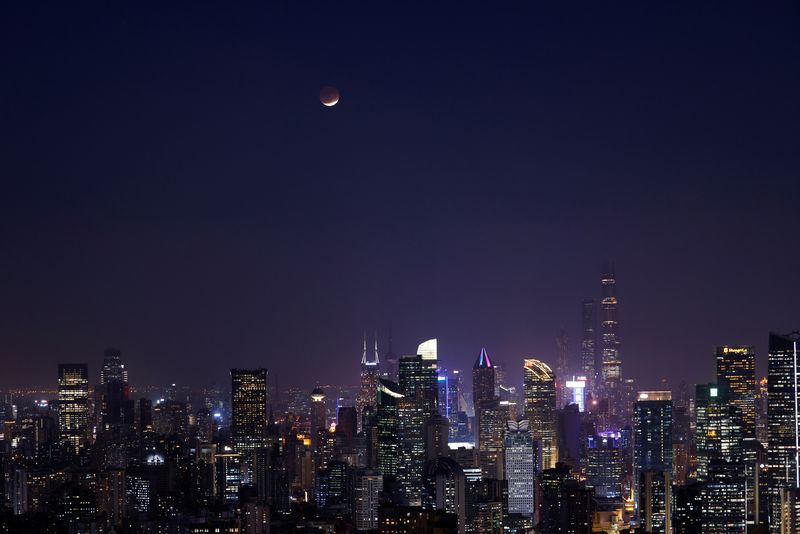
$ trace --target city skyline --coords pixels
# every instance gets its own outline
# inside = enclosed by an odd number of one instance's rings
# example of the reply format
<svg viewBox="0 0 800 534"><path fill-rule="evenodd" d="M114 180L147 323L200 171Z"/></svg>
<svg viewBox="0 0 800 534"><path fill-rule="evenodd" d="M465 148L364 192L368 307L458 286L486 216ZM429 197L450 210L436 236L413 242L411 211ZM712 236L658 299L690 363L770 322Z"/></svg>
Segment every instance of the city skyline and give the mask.
<svg viewBox="0 0 800 534"><path fill-rule="evenodd" d="M393 16L378 7L342 6L336 12L270 5L224 10L166 8L153 12L110 5L101 10L12 6L1 24L2 64L8 83L0 87L0 159L7 184L0 209L3 239L0 359L15 362L14 372L0 377L1 386L34 382L37 370L65 361L84 361L108 347L120 347L146 383L180 372L197 384L224 374L229 356L244 368L266 366L288 381L293 360L311 362L324 375L345 381L357 367L360 332L393 328L396 352L411 352L422 339L440 338L443 356L466 370L482 346L504 361L534 356L555 365L554 337L564 327L574 345L581 336L577 302L600 297L596 279L605 259L616 263L625 374L643 380L651 372L675 382L679 362L705 361L708 348L723 344L754 345L763 376L768 331L793 331L797 308L791 291L800 281L800 252L792 245L800 217L791 194L796 182L799 78L797 66L796 6L695 6L585 5L577 16L568 6L517 6L509 11L428 6L425 17ZM342 95L335 107L321 106L317 93L334 84ZM710 364L687 379L700 382L714 370ZM183 369L187 358L202 364Z"/></svg>

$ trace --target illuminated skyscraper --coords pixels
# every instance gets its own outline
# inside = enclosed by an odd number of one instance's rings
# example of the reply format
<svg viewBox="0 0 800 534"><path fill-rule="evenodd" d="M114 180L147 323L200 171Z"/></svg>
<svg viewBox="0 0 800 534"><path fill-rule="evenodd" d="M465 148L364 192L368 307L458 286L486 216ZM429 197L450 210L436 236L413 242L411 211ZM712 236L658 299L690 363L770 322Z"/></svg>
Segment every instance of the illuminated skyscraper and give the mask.
<svg viewBox="0 0 800 534"><path fill-rule="evenodd" d="M311 412L310 414L312 450L316 452L318 447L319 429L327 429L327 415L325 401L325 393L321 388L317 387L311 392Z"/></svg>
<svg viewBox="0 0 800 534"><path fill-rule="evenodd" d="M380 362L378 351L377 338L375 339L374 352L374 358L371 362L367 360L367 351L366 332L363 339L363 350L361 362L360 381L360 390L356 400L356 404L358 432L361 432L363 423L363 414L366 407L375 407L376 403L376 394L380 372L379 368Z"/></svg>
<svg viewBox="0 0 800 534"><path fill-rule="evenodd" d="M104 385L111 381L115 381L125 383L129 383L128 376L128 372L121 360L121 350L113 348L107 348L104 352L104 359L100 374L100 383Z"/></svg>
<svg viewBox="0 0 800 534"><path fill-rule="evenodd" d="M645 511L641 508L642 504L640 491L644 488L652 492L652 496L657 496L659 487L663 486L668 489L673 466L672 455L672 404L670 391L641 391L638 396L634 411L634 479L636 486L635 504L637 514L640 518ZM649 514L665 514L664 510L654 510L655 502L651 500L647 504L650 508ZM656 516L655 522L663 529L663 521ZM664 473L663 477L652 473ZM650 473L645 481L645 473Z"/></svg>
<svg viewBox="0 0 800 534"><path fill-rule="evenodd" d="M724 391L715 384L698 384L696 388L695 413L695 433L697 460L697 479L705 482L708 478L709 468L712 461L721 461L737 463L742 462L742 415L738 406L729 401Z"/></svg>
<svg viewBox="0 0 800 534"><path fill-rule="evenodd" d="M473 402L476 407L480 402L488 400L493 400L495 396L495 370L485 348L482 348L478 358L473 367Z"/></svg>
<svg viewBox="0 0 800 534"><path fill-rule="evenodd" d="M555 466L558 456L556 437L556 429L555 413L556 407L555 384L555 377L550 367L536 359L524 359L524 408L525 418L529 421L531 433L534 439L540 441L542 452L542 469L548 469Z"/></svg>
<svg viewBox="0 0 800 534"><path fill-rule="evenodd" d="M427 462L424 467L423 478L423 494L422 505L424 509L442 511L446 513L455 515L457 519L457 527L456 532L464 534L466 526L466 478L462 467L454 460L448 457L438 457Z"/></svg>
<svg viewBox="0 0 800 534"><path fill-rule="evenodd" d="M589 391L594 395L598 375L597 327L597 302L593 299L587 299L582 302L581 329L581 373L588 378L589 386Z"/></svg>
<svg viewBox="0 0 800 534"><path fill-rule="evenodd" d="M377 531L379 522L378 514L379 508L379 497L380 493L383 489L383 478L378 470L358 470L355 476L354 499L354 525L357 531Z"/></svg>
<svg viewBox="0 0 800 534"><path fill-rule="evenodd" d="M398 462L399 440L398 436L399 426L398 403L404 396L402 391L398 384L390 381L381 379L378 384L377 395L377 467L385 477L396 477L398 470Z"/></svg>
<svg viewBox="0 0 800 534"><path fill-rule="evenodd" d="M538 454L536 443L529 431L527 419L519 422L508 421L504 440L505 444L504 456L505 466L505 477L507 481L508 497L508 513L529 516L533 516L535 499L534 493Z"/></svg>
<svg viewBox="0 0 800 534"><path fill-rule="evenodd" d="M250 460L249 455L257 449L266 446L266 433L268 409L268 397L267 393L268 375L267 369L262 368L253 370L237 369L231 369L232 391L232 401L231 432L236 452L240 453L247 464Z"/></svg>
<svg viewBox="0 0 800 534"><path fill-rule="evenodd" d="M618 313L618 301L616 295L616 281L613 263L607 263L604 267L605 272L602 277L601 322L600 326L601 340L601 374L600 378L603 397L609 398L609 409L612 415L617 415L620 407L617 406L621 379L621 364Z"/></svg>
<svg viewBox="0 0 800 534"><path fill-rule="evenodd" d="M756 395L755 360L755 353L752 346L722 346L715 349L717 368L717 383L729 401L740 409L742 416L742 437L747 438L754 438L756 426L756 412L755 399Z"/></svg>
<svg viewBox="0 0 800 534"><path fill-rule="evenodd" d="M88 392L88 366L84 364L60 364L58 368L59 372L58 386L59 432L62 440L68 442L75 452L78 453L90 435Z"/></svg>
<svg viewBox="0 0 800 534"><path fill-rule="evenodd" d="M434 359L425 360L421 355L401 357L399 364L400 389L404 392L404 397L398 401L399 433L399 452L398 479L409 502L414 505L421 503L422 480L422 471L426 460L425 439L426 422L437 413L437 399L438 385Z"/></svg>
<svg viewBox="0 0 800 534"><path fill-rule="evenodd" d="M436 366L438 359L438 342L436 338L433 338L425 341L418 346L417 355L421 356L422 360L427 363Z"/></svg>
<svg viewBox="0 0 800 534"><path fill-rule="evenodd" d="M787 335L771 333L769 337L768 372L768 468L770 495L770 532L781 533L781 488L800 488L800 471L798 471L798 456L800 452L800 430L798 408L798 343L800 339L800 333L794 332Z"/></svg>
<svg viewBox="0 0 800 534"><path fill-rule="evenodd" d="M604 432L588 438L587 463L587 486L594 488L596 496L607 498L619 498L621 494L621 484L623 476L623 450L621 444L621 434L617 432Z"/></svg>

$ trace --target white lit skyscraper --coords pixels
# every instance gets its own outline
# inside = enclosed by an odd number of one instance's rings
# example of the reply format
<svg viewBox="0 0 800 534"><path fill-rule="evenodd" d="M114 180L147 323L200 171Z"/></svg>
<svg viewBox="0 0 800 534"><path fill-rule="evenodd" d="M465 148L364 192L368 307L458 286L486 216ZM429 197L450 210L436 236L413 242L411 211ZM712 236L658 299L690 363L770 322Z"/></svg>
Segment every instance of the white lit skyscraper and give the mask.
<svg viewBox="0 0 800 534"><path fill-rule="evenodd" d="M59 371L58 386L59 433L63 441L67 441L77 454L90 434L88 392L88 364L61 364L57 367Z"/></svg>
<svg viewBox="0 0 800 534"><path fill-rule="evenodd" d="M505 452L505 477L507 481L508 495L508 513L529 516L534 516L535 478L537 470L537 460L538 454L536 443L529 431L527 419L519 422L509 421L504 438Z"/></svg>

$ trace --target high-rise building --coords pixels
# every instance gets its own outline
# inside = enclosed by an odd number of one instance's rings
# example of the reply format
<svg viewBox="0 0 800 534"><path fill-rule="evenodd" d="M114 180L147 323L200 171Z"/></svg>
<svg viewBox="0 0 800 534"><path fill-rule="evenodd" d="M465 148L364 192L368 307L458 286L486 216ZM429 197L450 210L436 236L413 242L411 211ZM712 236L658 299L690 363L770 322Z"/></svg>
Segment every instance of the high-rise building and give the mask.
<svg viewBox="0 0 800 534"><path fill-rule="evenodd" d="M597 435L588 438L586 478L586 486L594 488L597 497L610 498L618 498L622 496L621 485L624 473L623 452L621 441L621 432L603 432Z"/></svg>
<svg viewBox="0 0 800 534"><path fill-rule="evenodd" d="M618 300L616 294L616 280L613 263L606 263L604 267L604 273L601 280L602 284L601 317L600 327L601 339L601 368L600 385L603 392L602 397L609 398L609 410L612 416L617 415L620 408L618 396L621 379L621 365L618 311Z"/></svg>
<svg viewBox="0 0 800 534"><path fill-rule="evenodd" d="M311 407L310 420L311 426L310 430L312 446L312 451L317 451L319 435L319 429L327 429L327 415L325 401L325 393L321 388L317 387L312 391L310 396L311 400Z"/></svg>
<svg viewBox="0 0 800 534"><path fill-rule="evenodd" d="M383 478L379 470L358 470L355 475L354 500L354 525L357 531L376 531L379 527L379 498L380 494L383 489Z"/></svg>
<svg viewBox="0 0 800 534"><path fill-rule="evenodd" d="M424 465L423 482L423 494L422 505L424 509L441 511L457 516L457 533L464 534L466 527L466 479L462 467L454 460L448 457L440 457L429 461Z"/></svg>
<svg viewBox="0 0 800 534"><path fill-rule="evenodd" d="M768 468L770 495L770 533L780 533L781 518L781 489L800 487L800 470L798 470L798 458L800 454L800 416L798 412L798 354L799 331L786 335L769 333L768 364Z"/></svg>
<svg viewBox="0 0 800 534"><path fill-rule="evenodd" d="M259 448L266 446L266 433L268 410L268 397L267 393L268 377L267 369L262 368L253 370L241 369L231 369L232 391L232 400L231 433L236 452L242 454L242 460L248 463L252 452Z"/></svg>
<svg viewBox="0 0 800 534"><path fill-rule="evenodd" d="M398 403L404 396L402 391L398 384L380 378L377 391L377 466L384 477L396 477L398 473L399 434L399 426Z"/></svg>
<svg viewBox="0 0 800 534"><path fill-rule="evenodd" d="M598 375L597 327L597 302L593 299L585 299L582 303L581 326L581 373L586 376L589 383L589 391L594 395Z"/></svg>
<svg viewBox="0 0 800 534"><path fill-rule="evenodd" d="M695 415L695 432L697 463L697 479L705 482L708 478L709 466L712 461L721 461L737 463L742 462L742 415L738 405L731 403L727 397L726 391L720 388L715 384L700 384L696 386Z"/></svg>
<svg viewBox="0 0 800 534"><path fill-rule="evenodd" d="M478 358L473 367L473 404L477 407L481 402L495 399L495 369L484 347L482 348Z"/></svg>
<svg viewBox="0 0 800 534"><path fill-rule="evenodd" d="M752 346L720 346L715 349L717 369L717 383L730 403L738 407L742 415L742 437L747 438L754 438L756 426L756 412L755 399L756 395L755 360L755 353Z"/></svg>
<svg viewBox="0 0 800 534"><path fill-rule="evenodd" d="M729 462L722 460L712 460L709 465L708 479L703 485L701 490L702 510L702 534L745 534L747 528L745 510L745 494L744 473L742 464Z"/></svg>
<svg viewBox="0 0 800 534"><path fill-rule="evenodd" d="M526 516L533 516L535 500L535 478L537 471L538 455L537 444L530 433L528 420L523 420L518 422L508 421L504 441L505 478L507 482L507 508L509 514L518 514Z"/></svg>
<svg viewBox="0 0 800 534"><path fill-rule="evenodd" d="M658 469L654 470L648 469L639 472L638 481L638 507L640 522L645 533L672 534L672 485L671 472Z"/></svg>
<svg viewBox="0 0 800 534"><path fill-rule="evenodd" d="M426 423L437 412L437 379L434 359L424 360L421 355L401 357L399 365L400 387L405 396L398 401L399 432L398 430L399 447L398 480L408 502L413 505L419 505L421 501L422 483L422 472L426 458Z"/></svg>
<svg viewBox="0 0 800 534"><path fill-rule="evenodd" d="M542 469L548 469L555 466L558 456L556 437L556 418L555 377L550 367L542 361L535 359L524 359L524 414L529 423L532 436L541 443L542 457Z"/></svg>
<svg viewBox="0 0 800 534"><path fill-rule="evenodd" d="M88 382L88 364L59 364L58 397L59 432L61 439L67 442L77 454L80 451L90 434Z"/></svg>
<svg viewBox="0 0 800 534"><path fill-rule="evenodd" d="M361 432L363 424L364 410L368 407L375 407L376 403L376 394L380 372L379 368L380 362L378 351L377 338L375 339L374 350L374 357L372 361L367 361L367 351L366 332L363 339L363 351L361 360L360 383L360 389L356 401L358 432Z"/></svg>
<svg viewBox="0 0 800 534"><path fill-rule="evenodd" d="M104 356L103 363L100 374L100 383L105 384L111 381L115 381L124 383L128 383L128 372L121 360L121 350L113 348L107 348L104 352Z"/></svg>
<svg viewBox="0 0 800 534"><path fill-rule="evenodd" d="M592 530L592 517L594 508L592 491L584 487L565 464L559 463L553 468L543 470L539 476L541 493L540 506L540 532L551 533L591 534Z"/></svg>
<svg viewBox="0 0 800 534"><path fill-rule="evenodd" d="M506 423L509 418L508 407L501 404L498 399L483 402L477 408L480 414L480 421L478 429L478 448L480 465L484 478L491 479L503 479L503 457L504 435Z"/></svg>
<svg viewBox="0 0 800 534"><path fill-rule="evenodd" d="M438 340L434 338L425 341L418 345L417 355L421 356L422 360L429 365L436 367L438 359Z"/></svg>
<svg viewBox="0 0 800 534"><path fill-rule="evenodd" d="M664 473L667 478L671 478L673 465L672 456L672 404L670 391L640 391L634 410L634 480L636 484L635 507L640 519L643 512L640 492L644 484L642 480L645 472L650 472L648 481L653 484L671 484L671 480L667 483L663 477L651 473Z"/></svg>

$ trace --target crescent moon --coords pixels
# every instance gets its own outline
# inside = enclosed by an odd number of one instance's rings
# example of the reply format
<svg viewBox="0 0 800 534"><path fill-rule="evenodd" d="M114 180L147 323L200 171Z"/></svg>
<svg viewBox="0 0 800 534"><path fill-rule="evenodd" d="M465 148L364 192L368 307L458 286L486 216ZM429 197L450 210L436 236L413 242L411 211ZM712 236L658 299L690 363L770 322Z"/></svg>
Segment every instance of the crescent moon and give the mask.
<svg viewBox="0 0 800 534"><path fill-rule="evenodd" d="M340 94L337 88L330 86L324 86L320 91L320 101L324 106L329 107L333 107L339 102L340 98Z"/></svg>

